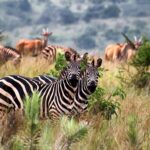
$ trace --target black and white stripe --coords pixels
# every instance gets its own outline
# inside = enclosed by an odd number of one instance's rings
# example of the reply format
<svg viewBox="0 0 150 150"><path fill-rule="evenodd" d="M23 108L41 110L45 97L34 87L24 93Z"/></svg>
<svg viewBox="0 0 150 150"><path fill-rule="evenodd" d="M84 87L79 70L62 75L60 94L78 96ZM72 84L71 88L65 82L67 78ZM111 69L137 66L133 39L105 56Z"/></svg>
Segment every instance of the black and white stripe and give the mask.
<svg viewBox="0 0 150 150"><path fill-rule="evenodd" d="M0 79L0 110L9 111L7 110L12 109L16 110L19 109L23 109L23 100L25 97L26 96L31 95L36 89L36 92L39 88L41 83L32 81L32 79L28 78L18 75L11 75Z"/></svg>
<svg viewBox="0 0 150 150"><path fill-rule="evenodd" d="M44 75L40 75L33 78L33 80L37 81L41 81L40 82L45 84L49 84L57 80L57 78L50 76L46 74Z"/></svg>
<svg viewBox="0 0 150 150"><path fill-rule="evenodd" d="M58 54L59 52L65 54L63 53L69 52L72 56L76 55L77 58L80 58L80 56L77 52L76 50L75 52L75 50L71 48L67 48L62 46L54 45L49 45L45 47L42 51L42 56L49 62L54 62L56 59L57 52ZM58 50L58 49L62 51L61 52L59 51Z"/></svg>
<svg viewBox="0 0 150 150"><path fill-rule="evenodd" d="M88 104L88 98L94 91L95 93L96 88L98 84L98 80L99 74L98 69L101 65L102 64L102 60L103 59L99 58L96 65L94 63L94 59L92 62L85 70L78 83L77 90L74 97L74 104L72 112L74 115L77 114L82 113L87 110Z"/></svg>
<svg viewBox="0 0 150 150"><path fill-rule="evenodd" d="M28 95L32 95L33 91L37 91L40 93L41 101L40 110L40 114L42 118L53 117L57 117L64 114L68 114L71 111L73 102L74 95L76 91L80 75L79 62L77 62L74 58L74 61L71 61L67 67L66 77L63 79L58 80L53 82L49 84L44 84L36 80L17 75L8 76L1 79L0 80L0 110L5 110L12 109L16 110L17 109L23 109L23 99ZM66 59L70 60L70 56L66 56Z"/></svg>
<svg viewBox="0 0 150 150"><path fill-rule="evenodd" d="M85 71L83 71L82 75L79 80L76 92L75 91L73 106L71 106L72 111L67 114L69 115L75 115L81 113L82 113L87 110L88 102L88 98L96 89L98 82L99 73L98 72L98 68L101 66L102 60L100 57L98 60L97 58L97 64L94 64L94 60L86 67ZM60 76L62 77L60 78L65 78L67 70L67 68L65 68L62 72ZM54 82L54 78L49 77L51 76L46 76L47 80L47 82L51 82L50 83ZM44 78L45 78L45 75L42 75L39 77ZM42 82L44 81L40 80L38 80Z"/></svg>
<svg viewBox="0 0 150 150"><path fill-rule="evenodd" d="M7 62L8 60L12 59L14 64L18 64L20 62L21 58L21 56L17 50L9 46L4 46L0 45L0 61L3 63Z"/></svg>

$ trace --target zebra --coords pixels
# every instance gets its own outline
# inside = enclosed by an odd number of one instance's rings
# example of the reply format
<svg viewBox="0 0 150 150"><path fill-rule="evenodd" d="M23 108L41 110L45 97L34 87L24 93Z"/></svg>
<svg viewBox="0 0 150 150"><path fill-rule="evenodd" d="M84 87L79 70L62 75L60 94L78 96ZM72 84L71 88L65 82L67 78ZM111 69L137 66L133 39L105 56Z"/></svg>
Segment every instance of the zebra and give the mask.
<svg viewBox="0 0 150 150"><path fill-rule="evenodd" d="M86 111L88 106L88 97L93 93L94 93L98 84L98 79L100 75L99 74L98 69L101 65L102 64L102 60L103 59L99 58L98 57L97 62L95 65L95 60L92 61L86 68L82 73L81 77L78 83L77 89L74 97L74 104L72 112L75 116L76 115L82 113Z"/></svg>
<svg viewBox="0 0 150 150"><path fill-rule="evenodd" d="M75 50L71 48L67 48L62 46L53 45L49 45L47 46L43 49L41 53L42 57L48 61L49 62L53 62L57 59L56 58L57 53L63 53L67 52L67 51L71 53L72 57L74 55L76 55L77 58L80 58L80 56L77 52L76 50L75 52Z"/></svg>
<svg viewBox="0 0 150 150"><path fill-rule="evenodd" d="M45 84L49 84L57 80L57 78L47 75L49 74L45 74L43 75L39 75L33 78L34 81L38 81L44 83Z"/></svg>
<svg viewBox="0 0 150 150"><path fill-rule="evenodd" d="M12 59L14 65L15 65L19 64L21 60L21 56L19 52L15 49L9 46L4 46L0 45L0 59L1 63L5 63L6 62L10 59Z"/></svg>
<svg viewBox="0 0 150 150"><path fill-rule="evenodd" d="M76 115L82 113L86 111L88 106L88 97L94 92L95 92L98 82L98 80L99 74L98 69L101 65L102 63L102 59L100 58L98 58L96 63L95 65L95 60L93 59L94 60L90 63L88 65L84 71L82 71L82 75L80 77L77 87L77 89L74 96L74 100L71 112L70 111L68 115ZM35 78L41 82L45 82L44 81L40 79L42 78L46 78L46 82L48 83L49 82L51 83L58 79L55 78L55 79L47 75L40 75L39 78L40 76L39 80L38 78ZM65 78L67 70L67 68L66 68L61 72L60 77L61 78ZM87 53L85 53L82 60L85 61L87 61ZM84 62L86 63L88 62Z"/></svg>
<svg viewBox="0 0 150 150"><path fill-rule="evenodd" d="M10 109L14 109L15 110L24 108L23 101L24 97L28 95L32 95L34 91L35 91L39 92L40 96L40 117L43 118L54 118L67 114L71 111L72 107L74 94L77 88L77 86L80 76L80 70L79 66L80 62L76 60L76 58L74 55L74 60L70 59L71 55L67 55L70 54L66 52L65 54L66 60L70 62L66 68L67 68L66 76L64 79L60 79L49 84L45 84L33 79L18 75L11 75L0 79L0 110L2 111L6 111Z"/></svg>

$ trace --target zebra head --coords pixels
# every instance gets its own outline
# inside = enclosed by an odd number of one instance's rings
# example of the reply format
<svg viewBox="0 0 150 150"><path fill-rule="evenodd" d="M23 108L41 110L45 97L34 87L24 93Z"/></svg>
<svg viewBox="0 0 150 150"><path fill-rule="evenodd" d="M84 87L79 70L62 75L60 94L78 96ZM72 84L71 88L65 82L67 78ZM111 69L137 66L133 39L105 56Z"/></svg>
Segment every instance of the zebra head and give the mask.
<svg viewBox="0 0 150 150"><path fill-rule="evenodd" d="M77 61L76 55L73 55L72 57L71 53L67 52L66 51L65 56L66 60L70 62L69 63L68 65L61 74L61 78L65 78L68 79L69 83L74 87L76 87L78 83L80 76L80 61Z"/></svg>
<svg viewBox="0 0 150 150"><path fill-rule="evenodd" d="M84 77L86 78L86 82L85 87L87 90L88 91L91 93L93 93L95 91L98 84L98 80L99 74L98 69L101 65L102 64L102 60L100 57L98 60L97 58L97 62L95 65L95 60L92 61L87 67L84 73Z"/></svg>

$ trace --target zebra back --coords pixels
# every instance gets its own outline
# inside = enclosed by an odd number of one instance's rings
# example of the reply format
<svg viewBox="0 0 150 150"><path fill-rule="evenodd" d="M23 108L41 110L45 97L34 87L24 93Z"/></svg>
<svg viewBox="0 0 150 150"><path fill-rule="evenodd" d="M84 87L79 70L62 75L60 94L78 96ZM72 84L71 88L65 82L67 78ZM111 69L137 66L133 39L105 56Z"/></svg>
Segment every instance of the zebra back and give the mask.
<svg viewBox="0 0 150 150"><path fill-rule="evenodd" d="M21 58L21 56L18 51L14 48L9 46L4 46L6 47L0 47L0 54L1 60L5 62L6 61L10 59L13 59L14 64L18 64L20 62Z"/></svg>
<svg viewBox="0 0 150 150"><path fill-rule="evenodd" d="M59 53L63 53L63 54L67 52L69 52L72 56L75 55L76 55L77 58L80 58L80 56L78 52L71 48L67 48L62 46L54 45L49 45L45 47L42 51L42 56L47 60L51 62L52 61L53 63L56 59L56 55Z"/></svg>
<svg viewBox="0 0 150 150"><path fill-rule="evenodd" d="M11 75L0 79L0 110L2 110L6 111L10 109L14 109L15 110L19 109L23 109L23 101L26 96L31 96L34 90L38 90L40 86L40 82L34 82L31 78L23 77L25 76L15 75Z"/></svg>
<svg viewBox="0 0 150 150"><path fill-rule="evenodd" d="M28 96L32 95L34 91L38 91L39 92L41 101L40 102L40 114L42 118L46 118L50 116L59 116L65 114L69 114L72 109L73 99L75 91L76 91L80 73L79 62L76 61L76 59L70 61L70 57L66 54L66 59L70 62L67 67L68 72L66 73L66 77L64 78L48 84L44 84L37 80L17 75L13 75L5 77L1 79L0 80L0 110L2 111L6 111L10 109L14 109L15 110L24 108L23 101L26 96Z"/></svg>

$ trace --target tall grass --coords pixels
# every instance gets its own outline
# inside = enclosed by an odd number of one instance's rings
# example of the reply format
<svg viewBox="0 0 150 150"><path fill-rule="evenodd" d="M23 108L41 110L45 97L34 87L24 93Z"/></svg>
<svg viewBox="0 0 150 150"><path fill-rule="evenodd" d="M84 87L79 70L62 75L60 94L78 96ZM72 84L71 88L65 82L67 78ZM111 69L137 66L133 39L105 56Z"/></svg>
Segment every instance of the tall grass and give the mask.
<svg viewBox="0 0 150 150"><path fill-rule="evenodd" d="M83 150L126 150L139 149L146 150L150 149L150 125L150 98L145 89L140 94L136 92L134 88L130 87L122 88L119 81L117 77L119 70L116 68L110 67L109 70L103 73L104 74L99 80L99 87L104 89L104 93L97 91L93 96L90 101L93 106L96 101L100 102L104 98L110 104L114 104L115 101L119 102L119 110L115 109L118 116L112 115L111 119L107 120L99 110L97 114L90 111L87 113L82 114L78 121L73 119L63 118L59 120L56 124L53 123L49 120L39 120L38 115L39 114L38 95L36 94L31 98L27 98L23 121L24 122L18 124L19 128L16 128L15 134L10 138L8 142L0 146L0 149L21 150L25 149L26 150L32 149L33 150L37 149L44 150L56 150L60 149ZM50 66L45 64L42 60L38 61L34 58L25 58L21 64L20 68L16 69L8 61L7 68L4 69L4 66L0 68L0 76L2 77L6 75L13 74L20 74L31 77L35 76L39 74L48 73L55 66L53 65ZM121 97L112 95L116 95L116 92L120 92L120 96L123 96L124 100L121 100ZM126 96L125 98L123 92L115 89L119 88L118 87L125 91ZM17 121L21 120L21 116L17 114Z"/></svg>

